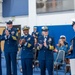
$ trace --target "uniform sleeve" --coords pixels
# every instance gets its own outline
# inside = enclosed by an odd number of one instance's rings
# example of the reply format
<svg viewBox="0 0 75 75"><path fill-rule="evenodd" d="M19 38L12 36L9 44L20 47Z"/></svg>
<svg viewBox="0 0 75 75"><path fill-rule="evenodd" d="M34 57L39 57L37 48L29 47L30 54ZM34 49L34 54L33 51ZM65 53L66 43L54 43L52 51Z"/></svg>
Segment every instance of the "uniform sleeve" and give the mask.
<svg viewBox="0 0 75 75"><path fill-rule="evenodd" d="M0 36L0 50L1 48L1 34Z"/></svg>
<svg viewBox="0 0 75 75"><path fill-rule="evenodd" d="M44 43L42 39L44 37L40 36L38 38L38 42L39 44L43 44Z"/></svg>
<svg viewBox="0 0 75 75"><path fill-rule="evenodd" d="M30 49L28 48L32 49L34 46L34 38L32 37L31 36L30 40L28 40L25 44L26 48Z"/></svg>
<svg viewBox="0 0 75 75"><path fill-rule="evenodd" d="M31 35L33 36L33 31Z"/></svg>
<svg viewBox="0 0 75 75"><path fill-rule="evenodd" d="M38 42L37 49L39 50L43 48L44 47L43 44L44 43L42 39L44 37L40 36L38 38ZM40 43L41 47L39 45Z"/></svg>
<svg viewBox="0 0 75 75"><path fill-rule="evenodd" d="M40 37L39 36L39 32L36 32L36 38Z"/></svg>
<svg viewBox="0 0 75 75"><path fill-rule="evenodd" d="M1 34L0 36L0 42L1 40Z"/></svg>
<svg viewBox="0 0 75 75"><path fill-rule="evenodd" d="M39 44L38 43L36 49L39 50L40 50Z"/></svg>
<svg viewBox="0 0 75 75"><path fill-rule="evenodd" d="M48 49L50 50L54 50L55 47L54 40L52 37L51 40L48 44Z"/></svg>
<svg viewBox="0 0 75 75"><path fill-rule="evenodd" d="M23 47L23 45L20 45L20 42L18 45L19 48ZM25 38L22 36L21 37L19 41Z"/></svg>
<svg viewBox="0 0 75 75"><path fill-rule="evenodd" d="M9 39L12 40L17 41L18 39L18 34L17 30L14 30L14 34L11 33L9 36Z"/></svg>
<svg viewBox="0 0 75 75"><path fill-rule="evenodd" d="M0 42L0 53L1 51L1 40Z"/></svg>

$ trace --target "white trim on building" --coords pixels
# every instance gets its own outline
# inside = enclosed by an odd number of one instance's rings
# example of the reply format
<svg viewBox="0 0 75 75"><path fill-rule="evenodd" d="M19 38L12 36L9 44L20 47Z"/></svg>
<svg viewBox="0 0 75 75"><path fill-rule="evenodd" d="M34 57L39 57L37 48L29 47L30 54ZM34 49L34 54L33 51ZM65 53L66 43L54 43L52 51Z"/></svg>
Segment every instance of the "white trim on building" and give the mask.
<svg viewBox="0 0 75 75"><path fill-rule="evenodd" d="M29 15L28 16L17 16L13 18L13 17L8 17L8 18L1 18L3 21L7 21L8 19L14 19L14 25L22 25L22 28L24 25L27 25L30 26L31 29L30 32L32 32L33 29L32 28L33 28L33 26L36 26L37 25L37 26L42 26L42 25L66 25L66 24L71 24L73 18L75 18L75 12L73 11L70 12L70 11L67 11L68 12L48 13L48 14L40 14L40 15L39 14L36 14L36 7L35 6L36 6L36 0L33 0L33 1L32 0L29 0ZM74 5L75 5L75 4ZM75 7L75 6L74 7Z"/></svg>

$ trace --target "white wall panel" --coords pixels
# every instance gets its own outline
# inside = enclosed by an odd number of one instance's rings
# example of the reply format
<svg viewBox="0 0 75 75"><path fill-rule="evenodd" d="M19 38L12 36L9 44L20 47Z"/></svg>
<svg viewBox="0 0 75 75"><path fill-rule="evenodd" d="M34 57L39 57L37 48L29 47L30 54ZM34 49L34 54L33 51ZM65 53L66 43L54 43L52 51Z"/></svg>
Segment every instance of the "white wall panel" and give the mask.
<svg viewBox="0 0 75 75"><path fill-rule="evenodd" d="M60 25L71 24L73 18L75 18L75 12L73 11L69 12L65 12L53 13L43 14L37 15L36 12L36 0L31 1L33 0L29 0L29 16L20 16L14 17L14 21L14 25L22 25L22 27L25 25L29 25L31 29L30 30L31 33L33 29L33 26L38 25L36 26L45 25ZM13 19L12 17L7 17L9 18L2 18L4 19L0 18L4 21L5 21L9 19ZM75 7L75 4L74 5Z"/></svg>

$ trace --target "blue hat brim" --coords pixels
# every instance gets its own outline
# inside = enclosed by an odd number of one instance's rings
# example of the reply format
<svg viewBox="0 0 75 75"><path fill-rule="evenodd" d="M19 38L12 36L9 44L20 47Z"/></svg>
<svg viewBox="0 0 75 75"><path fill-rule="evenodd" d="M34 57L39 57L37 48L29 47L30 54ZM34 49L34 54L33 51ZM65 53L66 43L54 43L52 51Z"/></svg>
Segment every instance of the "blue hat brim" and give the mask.
<svg viewBox="0 0 75 75"><path fill-rule="evenodd" d="M6 24L12 24L12 20L11 22L9 21L10 22L6 22Z"/></svg>
<svg viewBox="0 0 75 75"><path fill-rule="evenodd" d="M29 30L27 27L26 29L22 29L25 30Z"/></svg>
<svg viewBox="0 0 75 75"><path fill-rule="evenodd" d="M44 32L48 31L48 29L44 30L42 28L42 31L46 31Z"/></svg>
<svg viewBox="0 0 75 75"><path fill-rule="evenodd" d="M29 30L31 28L27 27L29 28L24 28L21 30Z"/></svg>

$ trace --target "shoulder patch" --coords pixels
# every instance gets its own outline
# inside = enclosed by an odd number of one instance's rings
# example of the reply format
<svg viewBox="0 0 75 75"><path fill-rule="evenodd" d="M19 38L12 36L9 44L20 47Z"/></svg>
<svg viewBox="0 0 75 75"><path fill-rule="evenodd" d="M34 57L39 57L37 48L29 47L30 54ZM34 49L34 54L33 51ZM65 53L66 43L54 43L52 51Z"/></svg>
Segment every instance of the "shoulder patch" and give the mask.
<svg viewBox="0 0 75 75"><path fill-rule="evenodd" d="M49 38L48 42L51 42L52 40L52 38Z"/></svg>
<svg viewBox="0 0 75 75"><path fill-rule="evenodd" d="M17 31L16 36L18 36L18 32Z"/></svg>
<svg viewBox="0 0 75 75"><path fill-rule="evenodd" d="M27 40L29 41L31 39L30 36Z"/></svg>
<svg viewBox="0 0 75 75"><path fill-rule="evenodd" d="M15 33L15 31L12 31L11 34L14 35Z"/></svg>

